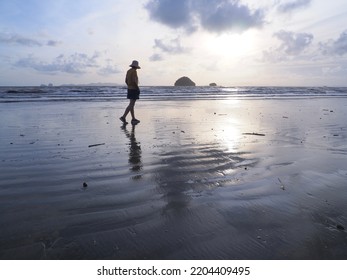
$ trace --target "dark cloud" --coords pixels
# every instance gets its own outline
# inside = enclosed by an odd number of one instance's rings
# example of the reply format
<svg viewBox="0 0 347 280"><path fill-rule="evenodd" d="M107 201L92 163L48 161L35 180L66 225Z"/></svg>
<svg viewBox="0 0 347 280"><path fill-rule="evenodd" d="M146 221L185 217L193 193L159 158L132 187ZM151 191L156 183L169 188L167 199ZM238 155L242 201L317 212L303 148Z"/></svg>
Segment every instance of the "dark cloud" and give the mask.
<svg viewBox="0 0 347 280"><path fill-rule="evenodd" d="M57 57L50 63L40 61L32 56L18 60L15 64L16 67L31 68L40 72L44 72L53 74L59 72L63 72L73 74L81 74L86 73L89 68L93 68L98 67L96 59L100 56L97 52L93 56L89 56L86 54L80 53L76 53L69 56L61 55Z"/></svg>
<svg viewBox="0 0 347 280"><path fill-rule="evenodd" d="M307 7L311 2L311 0L295 0L293 1L292 1L280 4L277 8L278 11L282 13L289 13L295 10Z"/></svg>
<svg viewBox="0 0 347 280"><path fill-rule="evenodd" d="M199 26L208 31L218 33L231 30L236 31L243 31L253 27L259 27L263 25L264 21L264 16L263 11L259 9L252 11L248 6L241 4L239 0L150 0L145 7L148 11L151 19L172 28L181 28L189 32L196 31L198 26Z"/></svg>
<svg viewBox="0 0 347 280"><path fill-rule="evenodd" d="M144 6L149 12L151 19L173 28L177 28L189 26L192 24L191 12L190 7L190 1L184 0L151 0Z"/></svg>
<svg viewBox="0 0 347 280"><path fill-rule="evenodd" d="M273 48L269 50L264 52L264 56L265 60L276 61L282 61L287 60L300 55L310 46L314 38L312 34L306 33L296 33L288 31L281 30L273 35L282 42L280 44L277 48Z"/></svg>
<svg viewBox="0 0 347 280"><path fill-rule="evenodd" d="M337 55L341 56L347 54L347 30L346 30L340 34L339 38L335 40L331 40L328 42L324 43L320 43L320 48L324 55Z"/></svg>
<svg viewBox="0 0 347 280"><path fill-rule="evenodd" d="M209 31L218 33L230 30L239 31L243 31L253 27L259 27L263 25L264 21L264 15L262 10L257 10L253 11L247 6L242 4L238 1L234 1L220 0L216 1L200 0L195 0L194 3L199 20L200 18L200 23L203 28Z"/></svg>

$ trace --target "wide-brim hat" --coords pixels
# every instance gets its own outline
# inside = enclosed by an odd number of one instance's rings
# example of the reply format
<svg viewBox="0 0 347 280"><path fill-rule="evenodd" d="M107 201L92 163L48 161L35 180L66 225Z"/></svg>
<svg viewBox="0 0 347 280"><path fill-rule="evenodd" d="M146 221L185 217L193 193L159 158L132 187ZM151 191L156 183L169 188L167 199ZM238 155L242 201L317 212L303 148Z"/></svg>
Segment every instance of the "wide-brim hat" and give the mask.
<svg viewBox="0 0 347 280"><path fill-rule="evenodd" d="M139 62L135 60L133 60L131 64L130 66L129 64L129 67L133 67L139 69L141 69L140 65L139 67Z"/></svg>

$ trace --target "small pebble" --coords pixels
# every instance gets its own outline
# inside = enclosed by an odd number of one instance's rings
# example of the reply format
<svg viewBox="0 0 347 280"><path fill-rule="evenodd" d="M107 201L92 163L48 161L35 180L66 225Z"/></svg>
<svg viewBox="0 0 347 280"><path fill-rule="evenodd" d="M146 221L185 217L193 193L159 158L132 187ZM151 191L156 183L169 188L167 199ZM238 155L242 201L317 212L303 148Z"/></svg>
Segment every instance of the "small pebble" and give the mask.
<svg viewBox="0 0 347 280"><path fill-rule="evenodd" d="M83 182L83 186L84 188L88 187L88 184L85 182Z"/></svg>

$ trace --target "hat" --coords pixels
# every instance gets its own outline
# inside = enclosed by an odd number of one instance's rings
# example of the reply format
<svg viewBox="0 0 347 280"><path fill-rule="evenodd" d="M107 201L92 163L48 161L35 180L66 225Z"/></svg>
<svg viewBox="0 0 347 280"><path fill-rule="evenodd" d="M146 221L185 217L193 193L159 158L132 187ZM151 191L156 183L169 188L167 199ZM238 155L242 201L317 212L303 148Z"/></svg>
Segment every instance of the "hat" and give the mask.
<svg viewBox="0 0 347 280"><path fill-rule="evenodd" d="M139 62L135 60L133 60L131 65L129 65L129 67L133 67L138 69L142 68L139 66Z"/></svg>

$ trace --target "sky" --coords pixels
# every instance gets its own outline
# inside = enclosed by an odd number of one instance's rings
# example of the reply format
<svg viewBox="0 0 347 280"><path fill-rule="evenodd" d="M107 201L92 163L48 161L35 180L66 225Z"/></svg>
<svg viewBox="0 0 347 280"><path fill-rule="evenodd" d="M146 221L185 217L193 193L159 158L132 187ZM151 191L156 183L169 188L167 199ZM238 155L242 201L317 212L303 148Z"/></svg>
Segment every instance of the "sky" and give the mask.
<svg viewBox="0 0 347 280"><path fill-rule="evenodd" d="M136 0L0 0L0 86L32 86L51 83L55 85L68 84L113 83L123 85L125 74L133 60L138 60L141 67L138 73L141 86L171 86L180 77L187 76L200 86L207 85L212 82L222 86L347 86L347 0Z"/></svg>

